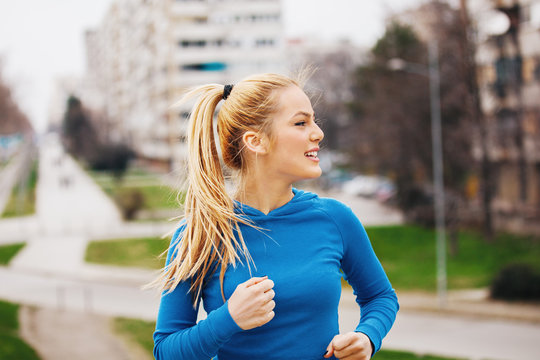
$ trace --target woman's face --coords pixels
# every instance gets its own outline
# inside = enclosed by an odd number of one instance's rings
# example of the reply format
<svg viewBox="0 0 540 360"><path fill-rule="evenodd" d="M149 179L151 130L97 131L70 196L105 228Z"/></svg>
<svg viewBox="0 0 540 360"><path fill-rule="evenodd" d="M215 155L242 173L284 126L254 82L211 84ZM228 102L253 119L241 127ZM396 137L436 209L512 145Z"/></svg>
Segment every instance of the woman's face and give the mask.
<svg viewBox="0 0 540 360"><path fill-rule="evenodd" d="M322 175L318 157L319 143L324 138L324 133L315 122L314 112L310 101L306 94L297 86L290 86L282 91L278 98L280 109L273 117L271 130L272 134L272 143L267 155L268 164L272 173L281 176L291 183L299 180L316 178Z"/></svg>

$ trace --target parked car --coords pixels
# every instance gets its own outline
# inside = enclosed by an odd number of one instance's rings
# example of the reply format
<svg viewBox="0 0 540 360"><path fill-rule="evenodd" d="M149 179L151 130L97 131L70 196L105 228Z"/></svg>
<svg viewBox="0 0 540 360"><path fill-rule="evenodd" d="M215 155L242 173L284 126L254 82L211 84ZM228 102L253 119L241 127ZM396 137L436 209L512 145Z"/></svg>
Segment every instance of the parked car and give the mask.
<svg viewBox="0 0 540 360"><path fill-rule="evenodd" d="M387 202L396 196L396 187L392 181L386 177L378 176L358 175L353 178L345 182L342 187L342 191L348 195L357 196L361 196L370 198L374 198L382 202Z"/></svg>
<svg viewBox="0 0 540 360"><path fill-rule="evenodd" d="M325 190L338 190L342 189L343 184L349 181L353 178L353 175L349 172L345 170L337 169L333 169L326 173L323 172L322 176L319 179L319 183L321 187Z"/></svg>

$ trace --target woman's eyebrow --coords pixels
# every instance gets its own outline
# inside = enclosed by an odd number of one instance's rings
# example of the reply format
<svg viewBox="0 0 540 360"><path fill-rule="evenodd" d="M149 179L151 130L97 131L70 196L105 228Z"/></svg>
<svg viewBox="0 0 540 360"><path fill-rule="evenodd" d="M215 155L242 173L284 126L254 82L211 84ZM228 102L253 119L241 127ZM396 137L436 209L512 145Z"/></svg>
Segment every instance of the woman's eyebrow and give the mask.
<svg viewBox="0 0 540 360"><path fill-rule="evenodd" d="M300 115L310 118L313 117L315 117L315 114L314 113L310 113L303 111L298 111L298 112L294 114L292 118L293 118Z"/></svg>

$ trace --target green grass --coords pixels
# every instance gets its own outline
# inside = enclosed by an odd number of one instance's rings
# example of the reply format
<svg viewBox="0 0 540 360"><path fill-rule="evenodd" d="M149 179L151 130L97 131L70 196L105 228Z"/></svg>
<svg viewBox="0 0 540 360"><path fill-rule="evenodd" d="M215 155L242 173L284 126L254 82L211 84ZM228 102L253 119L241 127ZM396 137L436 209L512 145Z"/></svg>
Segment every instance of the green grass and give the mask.
<svg viewBox="0 0 540 360"><path fill-rule="evenodd" d="M11 260L25 245L24 243L20 243L16 244L13 244L0 246L0 265L8 265Z"/></svg>
<svg viewBox="0 0 540 360"><path fill-rule="evenodd" d="M152 354L153 348L153 340L152 336L155 328L155 322L146 321L121 318L115 318L113 324L114 330L119 334L137 343L150 354ZM381 350L372 358L375 360L458 360L458 359L425 355L424 356L406 352L386 350Z"/></svg>
<svg viewBox="0 0 540 360"><path fill-rule="evenodd" d="M113 327L115 332L140 345L145 350L150 354L152 354L153 348L153 338L152 336L155 329L155 322L122 318L116 318L113 323Z"/></svg>
<svg viewBox="0 0 540 360"><path fill-rule="evenodd" d="M0 331L17 331L19 327L18 317L18 313L19 305L7 302L0 300Z"/></svg>
<svg viewBox="0 0 540 360"><path fill-rule="evenodd" d="M38 165L37 161L34 161L31 168L27 183L25 184L23 200L19 205L19 198L20 186L15 186L13 189L2 215L4 218L20 216L35 214L35 204L36 196L35 192L38 176Z"/></svg>
<svg viewBox="0 0 540 360"><path fill-rule="evenodd" d="M39 360L39 358L35 351L18 336L18 331L19 327L18 316L19 305L6 302L0 300L0 359L5 360Z"/></svg>
<svg viewBox="0 0 540 360"><path fill-rule="evenodd" d="M381 350L372 358L375 360L458 360L460 359L453 358L441 357L429 355L419 355L412 353L404 352L400 351L386 350Z"/></svg>
<svg viewBox="0 0 540 360"><path fill-rule="evenodd" d="M142 238L140 239L119 239L91 242L87 248L85 260L89 262L111 265L140 267L154 269L158 269L164 267L165 257L158 257L167 249L170 241L169 239L149 238Z"/></svg>
<svg viewBox="0 0 540 360"><path fill-rule="evenodd" d="M372 242L374 249L394 287L400 290L421 290L434 291L436 288L435 231L415 226L390 226L388 227L368 227L367 231ZM540 238L530 237L523 237L503 234L497 236L494 242L489 244L485 242L480 234L471 231L459 232L459 252L456 257L447 256L447 272L449 289L475 288L488 286L495 275L502 267L510 263L518 262L532 265L535 269L540 269L540 264L537 260L540 256Z"/></svg>
<svg viewBox="0 0 540 360"><path fill-rule="evenodd" d="M164 185L143 185L139 186L123 185L114 185L112 186L102 186L103 190L113 199L125 192L136 190L140 192L144 198L142 209L148 210L171 209L175 209L180 207L180 203L176 200L177 192L173 189Z"/></svg>
<svg viewBox="0 0 540 360"><path fill-rule="evenodd" d="M90 171L89 173L97 184L115 201L120 208L123 208L119 197L125 197L134 191L141 193L144 200L141 209L149 211L164 210L172 210L179 209L184 199L184 195L183 191L178 197L178 191L162 183L158 175L140 168L136 168L128 170L122 181L118 182L111 173Z"/></svg>
<svg viewBox="0 0 540 360"><path fill-rule="evenodd" d="M165 186L153 185L155 186L148 186L138 187L138 190L143 194L145 201L142 209L152 210L157 209L178 209L180 205L176 198L178 193L173 189L169 187Z"/></svg>

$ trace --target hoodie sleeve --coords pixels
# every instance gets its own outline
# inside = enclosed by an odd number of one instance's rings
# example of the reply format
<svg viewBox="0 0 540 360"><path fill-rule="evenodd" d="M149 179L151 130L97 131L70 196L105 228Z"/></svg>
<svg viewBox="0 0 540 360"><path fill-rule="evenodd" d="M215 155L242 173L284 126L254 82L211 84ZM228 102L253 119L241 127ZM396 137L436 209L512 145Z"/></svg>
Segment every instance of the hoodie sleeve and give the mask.
<svg viewBox="0 0 540 360"><path fill-rule="evenodd" d="M154 356L156 360L179 359L192 360L209 359L215 356L222 345L228 341L235 333L242 331L232 318L228 309L228 302L208 314L207 318L197 323L197 315L200 301L193 307L192 296L189 292L190 285L189 281L180 282L173 292L162 294L154 335ZM180 240L181 226L173 236L167 257L167 265L169 264L173 253Z"/></svg>
<svg viewBox="0 0 540 360"><path fill-rule="evenodd" d="M356 301L360 305L361 317L355 332L362 332L369 337L374 347L374 354L380 349L383 339L387 334L394 323L399 306L396 295L374 251L364 228L350 208L340 203L337 215L333 218L338 221L343 240L343 249L342 268L346 279L353 288Z"/></svg>

